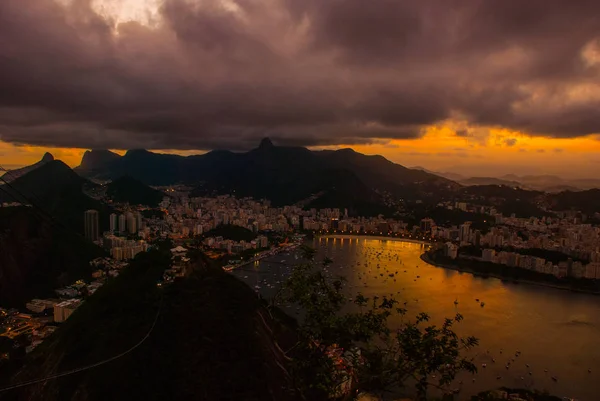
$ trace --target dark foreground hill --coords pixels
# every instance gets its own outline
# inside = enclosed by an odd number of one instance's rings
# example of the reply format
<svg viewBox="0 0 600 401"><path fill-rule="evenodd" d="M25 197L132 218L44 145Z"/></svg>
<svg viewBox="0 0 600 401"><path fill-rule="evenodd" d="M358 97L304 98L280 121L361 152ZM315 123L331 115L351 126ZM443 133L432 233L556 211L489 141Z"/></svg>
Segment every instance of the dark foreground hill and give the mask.
<svg viewBox="0 0 600 401"><path fill-rule="evenodd" d="M9 183L13 181L19 177L44 165L54 160L53 154L46 152L43 156L41 160L29 166L13 170L8 171L5 175L2 176L2 180Z"/></svg>
<svg viewBox="0 0 600 401"><path fill-rule="evenodd" d="M156 190L129 176L123 176L107 184L107 194L113 201L134 204L148 205L149 206L156 207L161 202L164 195L161 191Z"/></svg>
<svg viewBox="0 0 600 401"><path fill-rule="evenodd" d="M0 208L0 306L19 306L34 297L45 297L54 295L53 290L82 278L87 278L92 274L88 261L103 254L102 249L72 232L61 228L39 215L30 207Z"/></svg>
<svg viewBox="0 0 600 401"><path fill-rule="evenodd" d="M107 229L109 209L99 201L91 198L84 193L84 187L95 185L81 177L60 160L53 160L42 165L17 178L8 185L0 185L0 202L10 202L31 203L47 215L52 217L60 224L79 233L83 233L84 212L89 209L94 209L100 211L99 222L101 230Z"/></svg>
<svg viewBox="0 0 600 401"><path fill-rule="evenodd" d="M170 255L168 251L153 250L139 255L122 275L107 284L81 306L65 324L27 358L24 365L12 379L13 383L37 378L95 363L128 350L142 339L156 322L147 339L132 351L113 361L83 372L1 394L0 400L89 401L122 400L249 400L293 400L284 366L285 362L273 344L273 336L283 339L286 335L271 321L253 292L243 283L221 271L204 271L160 289L155 284L169 263ZM280 342L283 347L291 347L290 343Z"/></svg>

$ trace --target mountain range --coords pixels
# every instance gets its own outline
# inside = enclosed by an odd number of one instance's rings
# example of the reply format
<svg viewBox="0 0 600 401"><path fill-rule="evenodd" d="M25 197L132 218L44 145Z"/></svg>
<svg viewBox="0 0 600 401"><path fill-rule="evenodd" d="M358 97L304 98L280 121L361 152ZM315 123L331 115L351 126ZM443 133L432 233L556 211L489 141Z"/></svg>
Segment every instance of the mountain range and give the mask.
<svg viewBox="0 0 600 401"><path fill-rule="evenodd" d="M393 163L381 156L367 156L348 149L333 151L313 151L300 147L277 147L266 137L256 149L244 153L216 150L202 155L184 156L154 153L144 150L131 150L122 156L106 150L93 150L85 152L81 164L74 169L84 177L96 179L111 180L127 175L149 185L160 186L176 184L187 184L197 187L193 194L216 193L226 193L270 199L274 205L293 204L311 198L308 206L348 208L351 212L372 214L386 211L384 198L386 194L405 199L426 199L451 194L461 186L452 181L420 170L415 170Z"/></svg>
<svg viewBox="0 0 600 401"><path fill-rule="evenodd" d="M496 177L482 176L466 176L451 172L435 172L419 166L412 168L434 174L452 180L464 186L481 185L502 185L514 187L520 187L524 189L554 193L565 191L582 191L596 188L600 188L600 179L591 178L583 179L566 179L553 175L522 175L508 174Z"/></svg>
<svg viewBox="0 0 600 401"><path fill-rule="evenodd" d="M424 204L435 205L442 201L463 201L493 206L506 214L515 213L522 216L547 214L547 210L579 210L591 214L597 211L597 190L565 191L551 193L524 187L516 179L534 181L530 176L505 176L507 180L483 177L467 179L465 185L420 169L410 169L390 161L381 156L368 156L349 149L314 151L305 148L276 146L266 137L257 148L245 153L216 150L201 155L187 156L155 153L145 150L129 150L122 156L107 150L94 150L86 151L79 166L72 170L59 160L44 160L26 168L26 172L8 185L0 185L0 200L11 201L19 197L12 189L25 193L80 231L83 225L83 210L94 209L101 211L101 229L107 221L108 208L105 204L84 194L104 193L114 201L156 206L165 194L150 187L183 184L193 187L192 196L211 194L228 194L268 199L276 206L295 204L304 207L330 207L347 208L351 215L373 216L378 214L391 215L396 212L404 201L420 201ZM93 184L97 181L110 182L106 185Z"/></svg>

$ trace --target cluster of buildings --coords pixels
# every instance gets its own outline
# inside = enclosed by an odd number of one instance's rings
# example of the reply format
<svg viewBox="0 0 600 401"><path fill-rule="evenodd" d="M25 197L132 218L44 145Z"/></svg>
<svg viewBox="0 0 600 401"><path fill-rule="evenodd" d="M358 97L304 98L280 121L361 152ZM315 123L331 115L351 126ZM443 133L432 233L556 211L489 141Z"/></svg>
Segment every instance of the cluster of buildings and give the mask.
<svg viewBox="0 0 600 401"><path fill-rule="evenodd" d="M102 243L105 249L110 252L111 257L115 260L120 261L134 258L138 253L147 251L150 246L145 240L130 240L126 238L116 236L110 233L106 233L102 239Z"/></svg>
<svg viewBox="0 0 600 401"><path fill-rule="evenodd" d="M474 246L482 249L482 261L530 270L559 277L569 277L595 279L600 279L600 227L584 222L580 214L573 212L558 213L557 217L528 218L506 217L492 209L488 211L495 225L486 233L473 229L470 221L458 226L448 227L438 227L432 219L423 219L419 228L433 239L445 241L445 255L451 258L474 258L460 254L460 246ZM561 253L568 256L567 260L555 264L540 257L532 256L513 251L515 250L538 249ZM577 258L582 261L572 261Z"/></svg>
<svg viewBox="0 0 600 401"><path fill-rule="evenodd" d="M108 258L98 258L90 261L90 265L94 270L92 274L93 280L86 282L79 280L68 286L54 290L57 297L45 299L33 299L25 304L26 312L15 309L7 310L0 308L0 335L15 341L25 341L24 348L26 353L30 352L56 329L56 323L61 323L68 319L84 301L84 297L92 295L104 284L106 277L117 277L120 270L126 267L127 263ZM0 352L0 360L10 358L10 352Z"/></svg>
<svg viewBox="0 0 600 401"><path fill-rule="evenodd" d="M165 207L166 215L161 222L151 222L152 227L166 231L170 237L177 238L201 235L221 225L234 225L246 228L256 233L264 231L273 231L280 232L289 231L300 227L296 207L271 208L269 201L260 201L248 198L238 199L228 196L188 198L187 193L173 193L161 203Z"/></svg>
<svg viewBox="0 0 600 401"><path fill-rule="evenodd" d="M459 258L476 260L529 270L562 278L568 277L594 279L600 279L600 262L590 262L585 264L580 261L574 261L570 258L564 261L561 261L556 264L543 258L530 255L526 255L511 251L498 251L492 248L483 248L481 257L469 255L464 255L459 253L459 246L451 242L447 242L444 247L444 255L453 259Z"/></svg>
<svg viewBox="0 0 600 401"><path fill-rule="evenodd" d="M104 247L110 254L113 259L118 261L133 259L138 253L147 251L150 247L143 238L147 237L150 231L145 225L141 213L138 211L134 212L130 211L120 214L113 213L109 217L109 231L104 233L100 239L99 235L98 214L97 210L89 210L84 213L84 227L85 237L89 240ZM138 237L143 239L131 239Z"/></svg>
<svg viewBox="0 0 600 401"><path fill-rule="evenodd" d="M374 234L387 235L390 233L398 233L408 234L407 228L408 224L397 220L372 217L368 218L367 217L349 218L346 210L344 216L340 217L340 213L339 209L320 209L322 210L311 209L306 215L302 216L302 228L306 230L316 231L335 232L355 234L365 233Z"/></svg>
<svg viewBox="0 0 600 401"><path fill-rule="evenodd" d="M109 228L110 232L115 233L117 232L123 234L136 234L144 229L143 219L141 214L138 210L137 212L128 211L125 213L118 215L114 213L109 216Z"/></svg>

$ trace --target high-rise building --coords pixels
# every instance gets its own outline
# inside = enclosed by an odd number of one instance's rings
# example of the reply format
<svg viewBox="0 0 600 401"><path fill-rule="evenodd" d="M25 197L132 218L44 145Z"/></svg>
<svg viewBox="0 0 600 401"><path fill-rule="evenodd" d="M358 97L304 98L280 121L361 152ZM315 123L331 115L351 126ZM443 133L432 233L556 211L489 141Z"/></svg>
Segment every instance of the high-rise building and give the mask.
<svg viewBox="0 0 600 401"><path fill-rule="evenodd" d="M140 212L136 212L136 226L138 231L142 229L142 214Z"/></svg>
<svg viewBox="0 0 600 401"><path fill-rule="evenodd" d="M461 242L465 242L469 241L470 236L471 232L471 222L466 222L460 226L460 229L459 238Z"/></svg>
<svg viewBox="0 0 600 401"><path fill-rule="evenodd" d="M430 232L432 228L435 223L434 222L431 218L425 218L420 221L420 228L422 232Z"/></svg>
<svg viewBox="0 0 600 401"><path fill-rule="evenodd" d="M117 230L118 228L118 218L117 214L114 213L110 215L110 231L113 232Z"/></svg>
<svg viewBox="0 0 600 401"><path fill-rule="evenodd" d="M119 232L122 232L120 233L126 232L127 228L126 224L127 220L125 215L121 214L120 216L119 214L119 225L118 223L119 228Z"/></svg>
<svg viewBox="0 0 600 401"><path fill-rule="evenodd" d="M91 241L96 241L99 237L98 214L97 210L87 210L84 214L84 228L85 238Z"/></svg>
<svg viewBox="0 0 600 401"><path fill-rule="evenodd" d="M136 226L137 221L136 218L133 213L129 212L127 214L127 231L131 234L133 234L137 232L137 224Z"/></svg>

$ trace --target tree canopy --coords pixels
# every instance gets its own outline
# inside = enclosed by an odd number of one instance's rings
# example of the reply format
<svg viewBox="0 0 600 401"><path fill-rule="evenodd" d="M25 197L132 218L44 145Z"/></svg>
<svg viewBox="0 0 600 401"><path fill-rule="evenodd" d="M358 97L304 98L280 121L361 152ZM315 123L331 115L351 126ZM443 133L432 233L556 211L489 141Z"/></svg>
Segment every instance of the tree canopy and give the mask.
<svg viewBox="0 0 600 401"><path fill-rule="evenodd" d="M425 400L429 389L433 387L449 392L448 387L460 371L477 372L472 360L463 356L463 351L479 344L475 337L460 338L453 330L454 325L464 319L460 313L451 318L446 318L440 327L430 323L430 316L424 312L410 318L407 310L393 297L365 297L361 292L349 297L344 277L329 277L314 259L315 251L309 248L303 248L306 262L296 266L290 277L272 301L272 306L294 303L303 311L298 324L298 343L289 353L292 368L297 387L310 399L328 399L351 396L364 391L376 394L395 388L413 386L419 400ZM390 317L401 316L401 327L391 328ZM329 264L332 260L325 258L323 265Z"/></svg>

